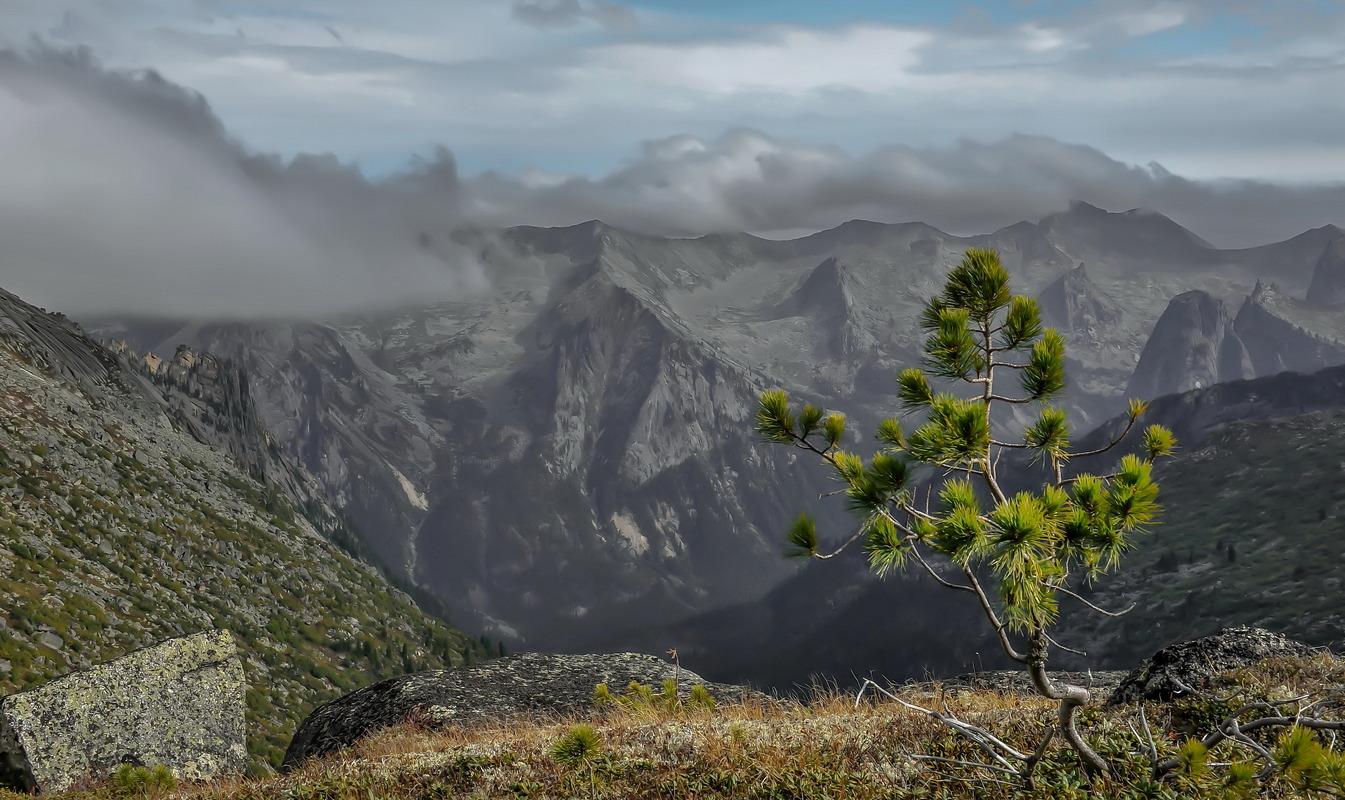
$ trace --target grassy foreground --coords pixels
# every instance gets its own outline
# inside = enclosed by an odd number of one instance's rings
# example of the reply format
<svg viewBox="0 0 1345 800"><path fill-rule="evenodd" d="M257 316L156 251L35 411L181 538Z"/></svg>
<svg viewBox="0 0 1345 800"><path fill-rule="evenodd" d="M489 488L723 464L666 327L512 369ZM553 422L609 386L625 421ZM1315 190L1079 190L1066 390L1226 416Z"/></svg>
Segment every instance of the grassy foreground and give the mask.
<svg viewBox="0 0 1345 800"><path fill-rule="evenodd" d="M380 798L929 798L1034 798L1339 797L1342 789L1326 776L1283 763L1264 779L1230 782L1227 762L1246 761L1252 750L1221 745L1157 782L1149 778L1147 721L1160 756L1178 755L1187 739L1227 714L1227 701L1216 697L1145 707L1142 721L1139 706L1087 709L1081 717L1091 743L1113 765L1114 775L1089 783L1073 753L1058 745L1039 766L1032 791L991 772L916 760L918 754L981 761L984 753L937 720L886 698L856 703L852 696L821 692L808 706L752 702L711 708L628 705L585 717L506 721L487 727L434 731L412 722L372 735L347 752L311 762L290 775L259 780L240 779L193 786L130 776L50 797L95 800L136 797L206 800L376 800ZM1055 706L1036 697L990 691L947 690L935 683L898 688L897 695L910 703L950 711L963 720L990 730L1019 749L1032 751ZM1326 654L1309 659L1276 659L1223 676L1215 689L1225 697L1284 699L1345 683L1345 663ZM1315 738L1328 751L1340 751L1330 733ZM1273 751L1281 733L1277 730L1261 738ZM0 790L0 800L18 798Z"/></svg>

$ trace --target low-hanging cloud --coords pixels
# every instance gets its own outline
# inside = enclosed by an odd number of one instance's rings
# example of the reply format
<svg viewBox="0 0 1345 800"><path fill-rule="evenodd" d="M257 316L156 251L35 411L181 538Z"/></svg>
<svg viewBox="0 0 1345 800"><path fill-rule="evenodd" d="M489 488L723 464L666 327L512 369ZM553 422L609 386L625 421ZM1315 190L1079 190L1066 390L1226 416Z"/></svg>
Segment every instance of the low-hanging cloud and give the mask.
<svg viewBox="0 0 1345 800"><path fill-rule="evenodd" d="M658 235L693 236L713 232L811 232L857 218L891 222L920 220L953 233L978 233L1063 210L1075 199L1116 211L1145 206L1165 213L1221 247L1247 246L1279 240L1323 224L1345 224L1345 184L1293 185L1246 181L1196 182L1156 166L1126 164L1090 147L1029 135L936 148L886 146L861 156L739 128L712 140L683 135L649 142L624 166L598 178L543 174L461 176L446 148L390 177L372 181L332 156L310 155L288 159L251 153L231 138L204 99L149 72L123 73L102 70L84 55L41 50L23 55L0 54L0 287L77 317L116 313L235 318L317 316L471 296L487 283L472 254L454 243L454 231L517 225L569 225L596 218L623 229Z"/></svg>
<svg viewBox="0 0 1345 800"><path fill-rule="evenodd" d="M470 257L452 246L446 234L455 226L461 188L447 153L408 176L375 185L331 158L303 157L287 162L251 155L230 139L203 99L149 72L118 73L99 70L86 55L40 50L23 55L0 53L0 193L0 271L7 289L71 314L107 312L240 317L325 314L402 305L414 299L459 296L483 281Z"/></svg>
<svg viewBox="0 0 1345 800"><path fill-rule="evenodd" d="M709 141L682 135L646 144L638 158L600 179L535 177L524 181L489 174L467 184L474 200L505 211L493 220L526 219L531 223L561 225L596 217L618 227L655 234L690 236L716 231L774 232L825 229L856 218L893 222L919 220L953 233L979 233L1024 220L1035 221L1080 200L1115 211L1144 206L1165 213L1221 247L1245 247L1283 239L1324 224L1345 225L1345 183L1298 186L1246 180L1193 181L1171 173L1158 164L1139 166L1122 163L1091 147L1064 143L1048 137L1018 135L990 143L966 141L944 148L883 147L858 158L835 149L775 139L759 131L739 129Z"/></svg>

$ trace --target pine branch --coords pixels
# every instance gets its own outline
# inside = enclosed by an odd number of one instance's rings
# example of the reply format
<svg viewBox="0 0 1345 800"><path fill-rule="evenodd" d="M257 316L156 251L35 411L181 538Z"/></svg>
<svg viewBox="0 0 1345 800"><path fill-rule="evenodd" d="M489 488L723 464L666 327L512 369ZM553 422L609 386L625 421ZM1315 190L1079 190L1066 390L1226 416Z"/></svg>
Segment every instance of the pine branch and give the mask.
<svg viewBox="0 0 1345 800"><path fill-rule="evenodd" d="M940 575L933 568L926 560L916 547L913 544L912 551L918 561L921 565L937 582L946 587L951 589L970 592L976 591L969 585L958 584L948 581Z"/></svg>
<svg viewBox="0 0 1345 800"><path fill-rule="evenodd" d="M1117 612L1108 611L1095 605L1080 595L1062 585L1052 584L1048 584L1049 588L1060 592L1079 601L1087 606L1091 609L1106 616L1114 618L1123 616L1133 610L1137 605L1133 603L1128 607L1121 611Z"/></svg>
<svg viewBox="0 0 1345 800"><path fill-rule="evenodd" d="M1120 434L1109 442L1106 446L1090 451L1066 454L1066 458L1075 458L1088 457L1103 454L1109 451L1118 445L1129 433L1137 421L1138 417L1130 417L1126 426Z"/></svg>

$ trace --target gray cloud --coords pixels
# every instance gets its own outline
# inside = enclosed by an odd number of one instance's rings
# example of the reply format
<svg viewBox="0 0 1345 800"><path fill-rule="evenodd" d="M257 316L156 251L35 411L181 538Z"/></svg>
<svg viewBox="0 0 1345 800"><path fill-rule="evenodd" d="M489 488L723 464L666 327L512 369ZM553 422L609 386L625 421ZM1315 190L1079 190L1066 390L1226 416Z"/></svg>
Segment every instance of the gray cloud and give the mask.
<svg viewBox="0 0 1345 800"><path fill-rule="evenodd" d="M1044 137L1014 136L992 143L965 141L947 148L884 147L857 158L837 150L775 139L755 130L735 130L711 142L683 135L646 144L640 158L601 179L572 178L545 185L490 174L467 182L466 189L477 202L506 211L491 221L527 220L531 224L569 224L596 217L619 227L657 234L693 235L714 231L772 231L817 230L856 218L884 221L922 221L954 233L976 233L1062 211L1076 198L1113 211L1145 206L1165 213L1216 244L1227 247L1249 246L1287 238L1315 226L1345 223L1345 184L1295 186L1253 181L1194 181L1172 174L1156 163L1143 167L1122 163L1093 148Z"/></svg>
<svg viewBox="0 0 1345 800"><path fill-rule="evenodd" d="M74 314L107 311L235 316L322 314L403 304L413 299L457 296L482 283L472 259L452 246L446 235L458 222L460 191L455 168L446 151L411 175L375 184L330 157L301 157L288 162L248 154L228 136L203 99L149 72L115 73L100 70L85 56L43 50L24 56L0 52L0 184L0 270L7 288L35 301Z"/></svg>
<svg viewBox="0 0 1345 800"><path fill-rule="evenodd" d="M476 261L451 241L454 230L522 224L563 226L597 218L624 229L685 237L717 231L810 232L857 218L894 222L920 220L955 233L977 233L1062 210L1076 198L1114 211L1149 206L1222 246L1247 246L1279 240L1323 224L1345 225L1345 184L1295 185L1248 181L1197 181L1172 174L1159 165L1129 165L1090 147L1021 134L989 142L964 141L949 147L884 146L861 156L738 128L713 140L684 135L649 142L624 166L596 179L542 173L461 175L446 148L385 179L371 180L331 155L305 155L290 159L251 153L232 139L204 99L150 72L121 73L101 70L86 55L42 51L23 56L0 52L0 211L0 285L34 302L79 316L114 312L232 317L320 315L467 296L485 286Z"/></svg>
<svg viewBox="0 0 1345 800"><path fill-rule="evenodd" d="M516 19L540 29L566 28L575 26L585 19L590 19L609 29L625 32L637 30L639 26L634 11L627 6L601 0L589 0L587 8L577 0L513 0L512 15Z"/></svg>

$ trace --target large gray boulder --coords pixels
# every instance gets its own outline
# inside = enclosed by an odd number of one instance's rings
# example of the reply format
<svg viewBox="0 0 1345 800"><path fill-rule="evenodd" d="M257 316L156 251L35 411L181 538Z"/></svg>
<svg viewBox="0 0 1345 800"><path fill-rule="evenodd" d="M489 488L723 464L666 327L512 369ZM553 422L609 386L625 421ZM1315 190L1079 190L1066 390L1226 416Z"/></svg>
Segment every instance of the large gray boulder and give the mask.
<svg viewBox="0 0 1345 800"><path fill-rule="evenodd" d="M627 653L592 655L524 653L453 669L425 671L383 680L318 707L300 724L285 755L282 769L290 770L310 758L346 749L364 736L414 717L438 726L486 722L519 715L540 717L592 708L595 685L605 683L617 694L634 681L657 687L677 674L675 666L651 655ZM747 695L763 696L743 687L704 682L696 673L681 669L679 687L687 693L693 684L703 684L718 701L732 701Z"/></svg>
<svg viewBox="0 0 1345 800"><path fill-rule="evenodd" d="M1273 656L1300 657L1311 655L1315 649L1305 644L1261 628L1240 626L1225 629L1213 635L1190 641L1174 644L1160 650L1125 677L1111 695L1110 704L1147 701L1166 701L1186 693L1183 685L1199 690L1205 688L1211 678L1219 673L1248 666Z"/></svg>
<svg viewBox="0 0 1345 800"><path fill-rule="evenodd" d="M216 630L170 640L0 700L0 784L24 791L60 792L79 780L104 778L122 764L167 766L179 779L204 780L220 774L240 771L245 767L244 676L233 637L228 631Z"/></svg>

